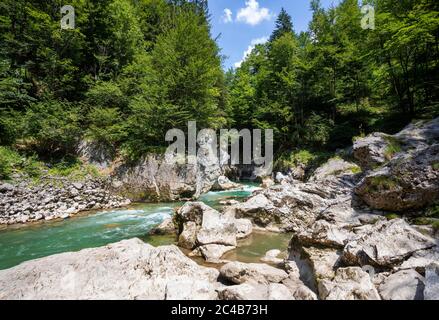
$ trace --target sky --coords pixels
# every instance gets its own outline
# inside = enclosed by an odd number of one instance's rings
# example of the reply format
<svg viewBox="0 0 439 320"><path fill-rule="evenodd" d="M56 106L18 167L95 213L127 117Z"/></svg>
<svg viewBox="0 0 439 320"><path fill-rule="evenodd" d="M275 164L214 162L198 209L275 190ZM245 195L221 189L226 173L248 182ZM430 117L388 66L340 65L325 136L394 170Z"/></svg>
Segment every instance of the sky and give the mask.
<svg viewBox="0 0 439 320"><path fill-rule="evenodd" d="M246 54L250 53L255 44L262 43L267 41L275 25L276 18L282 7L291 15L295 31L298 32L307 30L312 14L310 10L310 0L209 0L209 10L211 17L212 30L211 31L214 38L219 37L217 41L221 49L221 53L226 57L223 66L225 70L230 68L239 66ZM321 0L322 6L326 8L333 4L337 4L339 0Z"/></svg>

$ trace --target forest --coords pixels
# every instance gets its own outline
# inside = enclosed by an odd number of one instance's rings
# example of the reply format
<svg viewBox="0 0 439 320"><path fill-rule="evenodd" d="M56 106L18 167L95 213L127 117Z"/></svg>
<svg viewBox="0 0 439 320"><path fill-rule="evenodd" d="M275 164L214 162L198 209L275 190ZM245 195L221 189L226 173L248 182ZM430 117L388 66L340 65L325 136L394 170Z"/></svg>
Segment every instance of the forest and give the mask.
<svg viewBox="0 0 439 320"><path fill-rule="evenodd" d="M13 172L21 170L36 176L44 165L65 167L75 162L76 149L81 140L92 141L102 146L115 157L135 161L149 152L158 152L166 147L165 132L172 128L186 129L187 121L196 120L198 128L274 129L275 157L286 162L305 161L350 145L355 138L376 131L395 133L414 119L430 119L439 114L439 1L428 0L343 0L336 6L324 9L318 0L311 0L312 19L306 32L296 32L290 14L282 9L268 43L257 45L239 68L223 71L224 58L211 29L207 0L70 0L76 15L75 28L67 31L60 28L62 0L3 0L0 4L0 178L8 178ZM375 29L362 29L362 4L371 4L375 9Z"/></svg>

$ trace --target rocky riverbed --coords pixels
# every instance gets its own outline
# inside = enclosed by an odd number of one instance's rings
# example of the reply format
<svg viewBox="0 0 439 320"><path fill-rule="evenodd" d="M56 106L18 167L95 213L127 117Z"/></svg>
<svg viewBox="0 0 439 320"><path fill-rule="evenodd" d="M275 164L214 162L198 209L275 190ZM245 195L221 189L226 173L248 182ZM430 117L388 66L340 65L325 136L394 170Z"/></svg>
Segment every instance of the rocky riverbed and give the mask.
<svg viewBox="0 0 439 320"><path fill-rule="evenodd" d="M11 224L32 222L42 220L51 220L59 218L67 218L82 211L123 207L128 205L132 202L128 199L110 192L106 182L99 179L95 179L83 181L72 181L60 177L56 178L42 178L37 184L28 179L24 179L12 182L6 182L0 183L0 224Z"/></svg>
<svg viewBox="0 0 439 320"><path fill-rule="evenodd" d="M154 229L154 234L171 234L176 236L178 245L154 247L135 238L98 248L60 254L26 262L12 268L0 271L0 299L114 299L216 299L349 300L353 299L364 300L439 300L439 241L434 222L437 217L428 217L432 224L420 227L411 224L412 219L426 214L426 208L437 206L439 198L439 118L429 122L414 123L395 136L374 134L355 141L352 152L331 159L320 167L305 181L296 181L292 175L276 174L274 179L264 179L265 188L255 191L245 202L225 201L222 208L215 209L202 202L188 202L176 210L173 216ZM292 233L288 247L273 248L259 262L248 263L227 259L254 230ZM195 263L188 256L203 260L214 268Z"/></svg>

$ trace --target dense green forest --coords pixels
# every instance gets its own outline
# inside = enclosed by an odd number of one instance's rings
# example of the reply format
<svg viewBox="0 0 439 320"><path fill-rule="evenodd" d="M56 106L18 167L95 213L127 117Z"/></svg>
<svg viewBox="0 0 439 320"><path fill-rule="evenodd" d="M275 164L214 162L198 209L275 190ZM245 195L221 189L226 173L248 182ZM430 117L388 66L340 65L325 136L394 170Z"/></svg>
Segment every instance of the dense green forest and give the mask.
<svg viewBox="0 0 439 320"><path fill-rule="evenodd" d="M285 11L281 12L269 41L256 47L238 69L223 72L221 51L211 33L207 0L70 0L76 14L76 29L62 31L60 24L62 0L1 0L0 11L0 177L7 177L14 167L32 168L43 162L58 163L73 158L79 141L85 139L99 143L113 154L128 159L136 159L148 152L165 146L165 132L172 128L186 129L187 120L196 120L198 128L273 128L275 135L275 153L279 157L305 151L309 153L335 150L348 146L353 138L377 130L391 132L400 129L414 118L430 118L439 114L439 3L435 0L380 0L362 1L375 7L375 30L362 30L360 5L358 0L344 0L336 7L323 9L318 0L311 0L310 5L313 15L307 32L296 33L290 16Z"/></svg>

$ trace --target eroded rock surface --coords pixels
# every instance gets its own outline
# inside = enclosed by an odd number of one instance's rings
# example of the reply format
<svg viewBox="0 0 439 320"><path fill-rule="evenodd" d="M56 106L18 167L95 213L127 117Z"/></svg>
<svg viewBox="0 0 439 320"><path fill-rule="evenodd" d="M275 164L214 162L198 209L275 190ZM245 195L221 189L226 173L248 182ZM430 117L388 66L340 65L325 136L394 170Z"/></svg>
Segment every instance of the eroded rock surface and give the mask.
<svg viewBox="0 0 439 320"><path fill-rule="evenodd" d="M0 299L161 299L218 299L216 290L221 286L217 281L218 273L216 269L201 267L187 257L175 246L154 247L144 243L138 239L130 239L99 248L85 249L78 252L68 252L26 262L7 270L0 270Z"/></svg>

